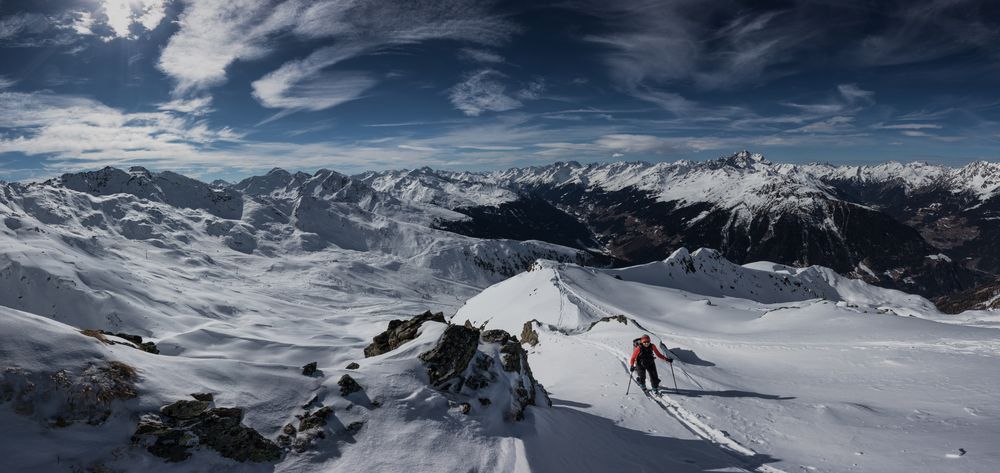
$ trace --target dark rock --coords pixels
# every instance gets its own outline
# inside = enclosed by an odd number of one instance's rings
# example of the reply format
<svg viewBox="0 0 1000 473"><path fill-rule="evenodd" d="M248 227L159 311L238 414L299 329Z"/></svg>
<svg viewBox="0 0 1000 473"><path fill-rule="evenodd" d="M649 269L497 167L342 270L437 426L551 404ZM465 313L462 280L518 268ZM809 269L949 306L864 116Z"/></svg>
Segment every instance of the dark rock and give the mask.
<svg viewBox="0 0 1000 473"><path fill-rule="evenodd" d="M459 405L460 413L468 415L471 410L471 404L467 403L468 402L464 402Z"/></svg>
<svg viewBox="0 0 1000 473"><path fill-rule="evenodd" d="M538 324L538 320L531 320L524 323L521 335L521 340L531 346L535 346L539 343L538 334L534 329L532 324Z"/></svg>
<svg viewBox="0 0 1000 473"><path fill-rule="evenodd" d="M199 444L215 450L225 457L238 461L268 462L280 459L281 451L278 445L263 437L255 430L241 424L243 413L242 408L218 408L206 410L209 401L198 400L192 401L182 400L163 407L161 411L165 416L165 421L154 415L147 415L142 418L132 438L133 442L146 445L149 452L170 462L177 462L187 459L192 454L188 451Z"/></svg>
<svg viewBox="0 0 1000 473"><path fill-rule="evenodd" d="M290 423L285 425L283 429L283 433L290 436L294 436L297 434L297 430L293 424Z"/></svg>
<svg viewBox="0 0 1000 473"><path fill-rule="evenodd" d="M492 401L488 398L479 398L478 400L482 406L487 406L491 405Z"/></svg>
<svg viewBox="0 0 1000 473"><path fill-rule="evenodd" d="M355 370L359 368L361 366L357 363L355 362L352 362L346 366L346 369Z"/></svg>
<svg viewBox="0 0 1000 473"><path fill-rule="evenodd" d="M355 421L346 426L346 431L353 434L358 432L363 427L364 423L363 421Z"/></svg>
<svg viewBox="0 0 1000 473"><path fill-rule="evenodd" d="M147 448L150 453L158 457L163 458L168 462L179 462L185 460L192 455L188 450L194 443L194 438L188 433L182 430L169 430L157 436L155 442Z"/></svg>
<svg viewBox="0 0 1000 473"><path fill-rule="evenodd" d="M487 330L481 334L481 340L485 342L492 343L498 343L502 344L507 342L511 338L510 334L503 330L495 329L491 330Z"/></svg>
<svg viewBox="0 0 1000 473"><path fill-rule="evenodd" d="M199 422L193 425L192 431L197 434L201 444L211 447L217 451L223 456L241 462L247 461L258 462L278 461L281 457L281 449L273 442L265 438L255 430L240 424L243 414L242 408L217 408L204 413Z"/></svg>
<svg viewBox="0 0 1000 473"><path fill-rule="evenodd" d="M596 324L603 322L607 322L616 321L623 324L627 325L629 320L625 315L619 314L620 315L603 317L597 321L591 323L587 330L591 330Z"/></svg>
<svg viewBox="0 0 1000 473"><path fill-rule="evenodd" d="M311 414L307 413L301 420L299 426L299 431L304 431L324 426L326 425L328 417L333 413L333 409L328 406L322 408Z"/></svg>
<svg viewBox="0 0 1000 473"><path fill-rule="evenodd" d="M106 335L112 335L126 340L132 343L132 345L112 341L111 343L127 345L152 354L160 354L154 342L144 342L141 336L119 332L115 333L108 331L101 330L100 333Z"/></svg>
<svg viewBox="0 0 1000 473"><path fill-rule="evenodd" d="M346 396L352 393L357 392L362 390L362 388L349 374L344 374L337 383L340 387L340 392L342 396Z"/></svg>
<svg viewBox="0 0 1000 473"><path fill-rule="evenodd" d="M493 357L479 351L474 358L474 363L475 369L472 373L468 375L465 381L465 385L472 389L476 390L481 389L489 385L496 377L492 369L495 362Z"/></svg>
<svg viewBox="0 0 1000 473"><path fill-rule="evenodd" d="M153 418L146 418L140 421L133 436L133 440L135 440L139 437L146 435L160 435L165 434L170 428L157 419Z"/></svg>
<svg viewBox="0 0 1000 473"><path fill-rule="evenodd" d="M161 414L178 419L191 419L196 417L203 413L211 404L207 401L195 400L179 400L170 405L164 406L160 409Z"/></svg>
<svg viewBox="0 0 1000 473"><path fill-rule="evenodd" d="M276 443L279 447L288 449L287 448L291 447L292 443L292 437L284 434L280 434L276 439Z"/></svg>
<svg viewBox="0 0 1000 473"><path fill-rule="evenodd" d="M380 355L396 349L404 343L417 337L418 330L423 323L429 321L434 321L442 323L446 323L442 312L434 313L428 311L407 321L397 320L390 321L387 330L373 338L373 343L364 349L365 358Z"/></svg>
<svg viewBox="0 0 1000 473"><path fill-rule="evenodd" d="M192 393L191 396L195 399L199 401L212 402L214 401L214 394L210 393Z"/></svg>
<svg viewBox="0 0 1000 473"><path fill-rule="evenodd" d="M433 349L418 356L425 364L432 385L440 389L444 388L445 383L456 377L460 377L477 351L479 336L478 330L456 325L449 325Z"/></svg>
<svg viewBox="0 0 1000 473"><path fill-rule="evenodd" d="M502 359L502 365L504 370L510 372L521 372L521 358L527 356L520 344L515 341L506 344L501 347Z"/></svg>
<svg viewBox="0 0 1000 473"><path fill-rule="evenodd" d="M317 362L312 362L303 366L302 370L302 374L306 376L311 376L315 374L317 370Z"/></svg>

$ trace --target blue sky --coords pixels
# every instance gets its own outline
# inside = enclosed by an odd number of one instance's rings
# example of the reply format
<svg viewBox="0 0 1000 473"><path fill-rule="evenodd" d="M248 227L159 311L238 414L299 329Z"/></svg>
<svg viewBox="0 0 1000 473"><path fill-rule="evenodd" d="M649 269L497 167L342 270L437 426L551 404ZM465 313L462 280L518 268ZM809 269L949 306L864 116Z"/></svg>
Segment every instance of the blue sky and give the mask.
<svg viewBox="0 0 1000 473"><path fill-rule="evenodd" d="M277 167L309 171L324 167L348 173L372 169L432 168L477 170L576 161L708 159L745 149L764 153L771 161L851 163L921 160L951 165L1000 158L1000 4L986 0L841 1L627 0L493 2L480 0L231 0L0 0L0 179L14 182L109 166L169 169L207 179L235 179Z"/></svg>

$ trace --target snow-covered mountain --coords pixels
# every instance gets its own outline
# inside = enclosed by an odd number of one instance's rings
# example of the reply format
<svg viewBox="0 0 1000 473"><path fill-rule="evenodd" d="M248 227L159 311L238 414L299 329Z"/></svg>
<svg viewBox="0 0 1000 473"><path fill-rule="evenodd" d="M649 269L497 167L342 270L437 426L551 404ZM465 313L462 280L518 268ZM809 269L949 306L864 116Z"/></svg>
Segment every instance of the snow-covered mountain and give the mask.
<svg viewBox="0 0 1000 473"><path fill-rule="evenodd" d="M650 201L649 219L664 207L715 212L735 197L708 188L702 197L659 202L665 176L693 186L706 176L732 184L755 181L754 193L772 192L800 206L768 206L765 198L730 212L792 212L814 201L843 202L842 191L819 179L786 182L798 187L786 191L767 187L771 178L792 179L758 156L739 155L710 163L582 165L573 163L485 174L429 171L344 175L326 169L311 175L278 170L234 184L205 184L173 173L108 169L32 184L0 184L0 435L0 456L11 471L558 471L666 470L675 471L986 471L1000 460L990 442L1000 431L995 368L1000 351L996 317L983 310L943 315L927 299L846 277L830 268L769 262L731 263L723 251L675 249L644 264L611 268L594 253L614 247L600 238L604 231L631 231L645 223L636 209ZM678 391L653 400L630 388L622 360L640 332L665 342L677 358ZM443 230L448 225L466 225L467 232L518 232L518 239L491 239ZM612 205L617 197L620 213L589 221L588 204ZM474 225L481 218L518 222L528 228ZM928 261L947 263L948 256L935 253ZM674 383L661 364L665 386Z"/></svg>
<svg viewBox="0 0 1000 473"><path fill-rule="evenodd" d="M652 463L670 471L990 471L1000 458L991 444L1000 430L998 405L991 394L999 386L996 377L980 378L996 361L1000 347L995 321L977 326L936 323L939 315L928 300L841 277L825 267L794 268L765 262L736 266L709 250L679 250L664 261L613 271L542 261L529 271L484 290L461 307L452 321L531 334L536 343L529 352L535 372L555 402L596 417L613 418L621 439L594 440L574 429L580 448L572 451L572 465L595 472L611 451L628 450L630 459L615 464L639 469ZM657 363L662 384L671 387L658 399L622 397L629 384L626 368L633 339L648 333L676 363ZM712 449L730 456L731 462L709 463L698 456ZM648 437L636 442L636 430ZM664 456L663 447L676 452Z"/></svg>
<svg viewBox="0 0 1000 473"><path fill-rule="evenodd" d="M979 182L990 182L992 165L982 163L955 170L916 163L862 167L804 166L771 163L758 154L744 152L705 162L580 164L573 162L479 174L422 171L414 173L367 173L364 178L386 189L406 189L393 195L404 201L416 196L420 202L457 181L479 188L510 189L510 193L461 194L460 205L449 207L468 219L440 219L437 227L477 237L537 238L583 249L597 249L623 264L638 264L661 259L682 245L718 248L726 257L739 262L769 260L796 266L822 264L852 277L933 297L966 289L1000 271L1000 261L980 233L994 227L991 183L975 192L965 184L969 175L976 175ZM951 212L938 211L932 219L919 218L937 202ZM955 223L948 218L965 209L973 215ZM545 224L560 221L560 232ZM448 207L448 200L436 197L434 201ZM964 206L960 209L946 203L954 201Z"/></svg>

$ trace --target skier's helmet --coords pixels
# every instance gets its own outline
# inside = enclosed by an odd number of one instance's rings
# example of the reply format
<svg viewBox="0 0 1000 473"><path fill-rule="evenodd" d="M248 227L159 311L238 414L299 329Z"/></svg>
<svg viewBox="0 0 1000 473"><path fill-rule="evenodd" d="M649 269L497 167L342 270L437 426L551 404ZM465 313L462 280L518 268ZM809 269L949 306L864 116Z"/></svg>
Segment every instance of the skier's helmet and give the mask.
<svg viewBox="0 0 1000 473"><path fill-rule="evenodd" d="M648 335L644 335L640 337L640 343L649 342L650 342L650 338Z"/></svg>

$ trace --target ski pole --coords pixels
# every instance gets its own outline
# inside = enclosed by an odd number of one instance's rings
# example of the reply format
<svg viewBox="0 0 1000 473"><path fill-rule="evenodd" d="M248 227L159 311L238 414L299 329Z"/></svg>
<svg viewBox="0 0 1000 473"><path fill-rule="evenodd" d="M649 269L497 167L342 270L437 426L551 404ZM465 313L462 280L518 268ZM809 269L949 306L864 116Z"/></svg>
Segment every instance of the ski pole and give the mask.
<svg viewBox="0 0 1000 473"><path fill-rule="evenodd" d="M633 380L631 371L629 371L628 374L630 381L628 384L628 386L626 392L626 397L629 393L629 392L631 385L634 380Z"/></svg>
<svg viewBox="0 0 1000 473"><path fill-rule="evenodd" d="M705 389L703 386L682 368L681 369L682 372L686 377L697 385L704 391ZM674 359L680 360L676 353L669 349L664 346L665 350L674 355ZM672 375L673 373L673 366L671 363Z"/></svg>
<svg viewBox="0 0 1000 473"><path fill-rule="evenodd" d="M676 381L676 377L674 371L673 363L667 363L670 365L671 371L672 376L675 387L675 392L679 392Z"/></svg>

